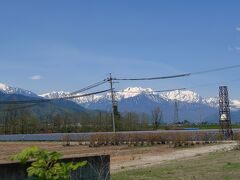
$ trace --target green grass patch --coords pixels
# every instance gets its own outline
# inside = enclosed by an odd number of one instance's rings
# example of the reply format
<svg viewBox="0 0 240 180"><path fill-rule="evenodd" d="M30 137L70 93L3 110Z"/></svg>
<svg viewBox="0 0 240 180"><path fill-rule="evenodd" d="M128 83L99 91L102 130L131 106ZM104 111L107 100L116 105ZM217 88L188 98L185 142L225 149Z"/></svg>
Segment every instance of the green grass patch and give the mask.
<svg viewBox="0 0 240 180"><path fill-rule="evenodd" d="M181 179L179 180L186 179L204 179L208 180L217 179L239 179L240 175L240 151L234 150L236 151L225 152L221 152L211 153L206 155L196 156L190 159L185 159L167 162L162 164L140 169L132 170L127 170L127 167L124 171L114 174L112 174L111 179L116 180L139 180L175 179Z"/></svg>
<svg viewBox="0 0 240 180"><path fill-rule="evenodd" d="M240 170L240 163L236 163L228 162L224 165L224 169L231 170Z"/></svg>

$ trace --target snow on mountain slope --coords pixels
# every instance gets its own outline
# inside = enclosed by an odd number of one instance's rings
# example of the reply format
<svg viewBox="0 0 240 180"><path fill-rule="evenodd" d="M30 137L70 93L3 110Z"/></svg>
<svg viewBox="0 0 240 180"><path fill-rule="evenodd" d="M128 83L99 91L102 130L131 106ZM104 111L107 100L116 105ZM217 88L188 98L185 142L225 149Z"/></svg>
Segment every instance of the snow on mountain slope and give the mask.
<svg viewBox="0 0 240 180"><path fill-rule="evenodd" d="M231 106L232 107L238 109L240 108L240 100L232 100L230 104Z"/></svg>
<svg viewBox="0 0 240 180"><path fill-rule="evenodd" d="M159 93L155 92L151 88L131 87L127 88L116 92L115 97L118 102L118 107L120 112L130 112L145 113L150 114L153 109L159 106L164 113L164 121L169 122L173 120L174 109L175 105L175 100L179 101L178 102L179 114L179 120L184 120L186 119L195 122L205 120L212 115L214 115L214 119L217 119L218 109L218 105L219 101L218 97L208 98L204 98L192 91L188 90L178 90L169 92ZM111 111L111 93L106 93L108 94L95 95L73 99L73 101L88 109L95 109L107 111ZM41 95L42 97L49 98L58 98L65 97L69 95L69 93L60 91L61 92L54 92ZM236 100L230 101L231 109L236 111L240 106L240 101Z"/></svg>
<svg viewBox="0 0 240 180"><path fill-rule="evenodd" d="M142 99L148 99L156 103L165 103L165 101L169 102L170 103L174 102L176 100L180 102L187 103L190 105L191 103L195 103L204 105L208 106L212 108L217 108L218 106L219 101L218 97L206 98L201 97L200 95L192 91L188 90L177 90L169 92L158 93L154 92L154 90L150 88L133 87L129 87L120 91L116 92L115 97L117 101L130 100L133 104L140 103L144 103ZM101 105L105 107L111 100L111 95L112 94L108 93L104 95L93 95L85 97L81 97L73 99L73 101L85 107L95 107L95 105L92 105L98 103L97 107L100 107ZM41 96L47 98L59 98L68 96L71 94L68 92L62 92L64 91L57 92L53 91L55 92L47 93L39 96ZM230 100L230 106L233 108L240 108L240 100Z"/></svg>
<svg viewBox="0 0 240 180"><path fill-rule="evenodd" d="M71 95L70 92L58 91L60 92L56 91L52 91L54 92L46 93L38 96L40 96L48 99L63 98L67 97ZM90 96L80 97L72 99L72 101L73 101L79 104L90 103L92 103L97 100L101 98L103 96L96 95L92 95ZM77 94L73 94L77 96L78 95L82 95L79 93Z"/></svg>
<svg viewBox="0 0 240 180"><path fill-rule="evenodd" d="M208 98L204 99L203 103L209 105L211 107L218 107L219 105L219 98L217 97L210 97L212 98Z"/></svg>
<svg viewBox="0 0 240 180"><path fill-rule="evenodd" d="M204 103L210 106L211 107L218 107L219 105L219 98L217 97L212 97L214 98L210 98L204 99ZM230 98L229 102L230 100L229 104L230 102L230 108L233 110L239 110L240 108L240 100L231 100Z"/></svg>
<svg viewBox="0 0 240 180"><path fill-rule="evenodd" d="M154 94L153 90L150 88L144 88L146 89L139 87L129 87L125 89L116 93L116 98L121 99L125 99L136 96L142 94Z"/></svg>
<svg viewBox="0 0 240 180"><path fill-rule="evenodd" d="M116 100L120 101L120 100L132 98L139 96L145 96L150 99L156 102L162 102L163 100L168 101L172 101L177 100L182 102L191 103L201 103L206 102L204 103L212 102L209 100L205 100L195 92L187 90L179 90L163 93L159 93L153 92L155 91L150 88L132 87L127 87L129 88L124 89L121 91L116 92L115 96ZM93 95L90 97L81 97L74 100L79 103L79 104L84 103L96 102L103 99L107 100L111 100L111 96L110 93L108 93L104 95ZM57 92L53 91L55 92L47 93L39 96L41 96L47 98L59 98L68 96L70 94L67 92L62 92L64 91Z"/></svg>
<svg viewBox="0 0 240 180"><path fill-rule="evenodd" d="M137 87L130 87L120 91L116 92L115 95L115 99L118 101L122 101L120 100L132 98L138 96L145 96L154 101L156 101L158 102L162 100L162 97L158 94L153 92L153 90L149 88L143 89L145 88ZM104 95L94 95L72 99L76 102L82 105L93 103L95 103L99 101L110 101L111 99L111 95L112 94L108 93ZM68 92L59 91L59 92L54 91L52 92L40 95L42 97L50 99L54 98L58 98L65 97L70 95L70 93ZM82 95L80 94L75 94L78 95Z"/></svg>
<svg viewBox="0 0 240 180"><path fill-rule="evenodd" d="M161 93L160 96L167 100L174 100L190 103L202 103L203 99L203 98L196 93L192 91L188 90L176 90L174 91Z"/></svg>
<svg viewBox="0 0 240 180"><path fill-rule="evenodd" d="M57 98L61 98L69 96L71 94L69 92L59 91L60 92L54 91L53 92L47 93L40 95L42 97L50 99Z"/></svg>
<svg viewBox="0 0 240 180"><path fill-rule="evenodd" d="M1 92L5 94L16 94L32 97L36 97L39 96L34 93L30 91L19 88L9 86L5 84L1 83L0 84L0 92Z"/></svg>

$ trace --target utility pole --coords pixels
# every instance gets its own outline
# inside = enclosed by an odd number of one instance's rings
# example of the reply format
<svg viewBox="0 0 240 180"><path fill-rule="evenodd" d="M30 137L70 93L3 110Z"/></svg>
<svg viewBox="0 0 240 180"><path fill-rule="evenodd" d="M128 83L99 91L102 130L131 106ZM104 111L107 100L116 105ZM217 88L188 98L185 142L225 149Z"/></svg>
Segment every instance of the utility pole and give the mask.
<svg viewBox="0 0 240 180"><path fill-rule="evenodd" d="M110 84L111 97L112 105L112 120L113 132L116 132L115 123L115 116L117 109L117 104L115 100L113 88L113 81L111 73L109 74L109 78L108 80Z"/></svg>

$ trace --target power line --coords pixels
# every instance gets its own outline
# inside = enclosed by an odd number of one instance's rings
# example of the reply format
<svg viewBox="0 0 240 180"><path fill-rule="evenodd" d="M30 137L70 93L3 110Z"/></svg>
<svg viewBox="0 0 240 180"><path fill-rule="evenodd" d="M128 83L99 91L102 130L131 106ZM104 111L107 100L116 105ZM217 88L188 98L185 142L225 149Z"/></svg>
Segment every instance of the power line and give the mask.
<svg viewBox="0 0 240 180"><path fill-rule="evenodd" d="M41 103L53 101L57 101L71 99L82 97L98 94L110 91L110 89L106 89L108 90L99 91L86 94L71 96L64 97L60 98L46 99L34 100L30 100L14 101L0 101L0 104L22 104L37 103Z"/></svg>
<svg viewBox="0 0 240 180"><path fill-rule="evenodd" d="M188 73L174 75L166 76L151 77L141 78L113 78L113 80L132 81L148 80L152 80L169 79L176 78L185 77L193 75L197 75L204 74L208 73L221 71L230 69L239 68L240 66L240 65L231 65L233 66L229 66L217 68L211 69L200 71Z"/></svg>
<svg viewBox="0 0 240 180"><path fill-rule="evenodd" d="M189 73L185 73L187 74L181 74L168 76L154 77L140 78L113 78L113 80L124 80L122 81L127 80L135 81L142 80L155 80L164 79L168 79L182 77L188 76L192 75Z"/></svg>
<svg viewBox="0 0 240 180"><path fill-rule="evenodd" d="M225 84L229 83L236 82L240 81L239 77L238 79L234 79L229 81L218 82L212 83L201 84L193 86L187 87L187 89L191 89L194 88L192 89L199 87L206 87L216 85Z"/></svg>
<svg viewBox="0 0 240 180"><path fill-rule="evenodd" d="M240 66L240 65L231 65L233 66L229 66L217 68L205 70L202 71L192 72L191 75L195 75L204 74L208 73L221 71L231 69L239 68Z"/></svg>
<svg viewBox="0 0 240 180"><path fill-rule="evenodd" d="M72 99L80 97L88 96L96 94L104 93L105 92L110 91L110 89L102 91L99 91L91 93L81 95L77 95L73 96L73 95L99 86L106 83L107 81L108 83L110 79L106 78L108 79L105 79L96 83L90 85L77 91L70 93L70 96L65 97L61 98L33 100L19 101L0 101L0 104L29 104L43 103L52 101L63 100ZM139 78L112 78L112 80L118 80L123 81L128 80L132 81L149 80L172 79L170 78L174 78L185 77L192 75L196 75L214 72L226 70L230 69L239 68L240 66L240 65L234 65L225 67L210 69L202 71L194 72L190 73L180 74L168 76L153 77ZM174 89L155 91L151 91L154 92L165 92L179 90L184 90L187 88L176 88L178 89ZM190 87L190 88L194 88L196 87L212 85L213 84L205 84L207 85L202 85ZM214 83L217 84L221 84L219 83Z"/></svg>
<svg viewBox="0 0 240 180"><path fill-rule="evenodd" d="M25 100L19 101L0 101L0 105L13 104L30 104L43 103L52 101L63 100L72 99L82 97L88 96L96 94L98 94L110 91L110 89L106 89L108 90L99 91L91 93L79 95L69 96L61 98L45 99L28 100L24 101ZM235 79L235 80L223 82L212 83L202 84L194 86L183 88L168 89L164 90L160 90L150 91L151 92L144 91L144 93L164 92L169 92L177 90L183 90L195 88L199 87L203 87L207 86L216 85L224 83L234 82L236 81L240 81L240 79ZM137 93L137 90L136 92L132 91L127 93ZM118 92L124 92L122 91L115 91Z"/></svg>
<svg viewBox="0 0 240 180"><path fill-rule="evenodd" d="M164 92L169 92L179 90L186 90L186 88L174 88L176 89L171 89L161 90L147 91L142 91L145 93L150 93L148 94L159 92L157 93L161 92L159 93ZM129 91L131 92L126 92L129 93L139 93L136 91ZM116 91L117 93L121 92L124 93L124 91Z"/></svg>
<svg viewBox="0 0 240 180"><path fill-rule="evenodd" d="M156 92L169 92L178 90L182 91L180 90L186 90L186 88L176 88L174 89L169 89L165 90L153 91Z"/></svg>
<svg viewBox="0 0 240 180"><path fill-rule="evenodd" d="M69 94L71 95L83 92L90 89L94 88L103 84L109 81L106 79L103 80L88 86L79 90L75 91Z"/></svg>

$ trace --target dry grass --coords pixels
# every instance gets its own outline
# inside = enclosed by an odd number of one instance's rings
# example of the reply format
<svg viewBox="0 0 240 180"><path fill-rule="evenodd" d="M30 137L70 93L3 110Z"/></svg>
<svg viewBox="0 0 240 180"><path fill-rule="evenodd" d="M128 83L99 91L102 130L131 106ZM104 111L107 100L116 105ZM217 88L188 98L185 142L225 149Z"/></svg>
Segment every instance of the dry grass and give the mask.
<svg viewBox="0 0 240 180"><path fill-rule="evenodd" d="M145 132L141 133L112 133L100 134L92 135L90 138L90 146L93 147L111 145L119 145L123 144L136 145L142 145L149 144L147 145L162 144L167 144L171 143L176 144L183 144L187 142L192 145L194 145L193 141L202 141L208 143L216 142L217 141L222 140L222 136L218 133L200 132L148 132ZM234 137L239 138L239 134Z"/></svg>

